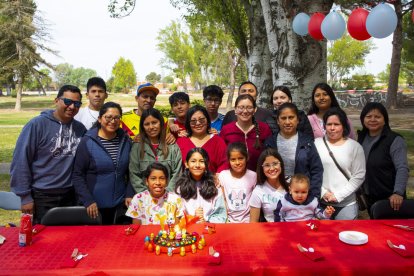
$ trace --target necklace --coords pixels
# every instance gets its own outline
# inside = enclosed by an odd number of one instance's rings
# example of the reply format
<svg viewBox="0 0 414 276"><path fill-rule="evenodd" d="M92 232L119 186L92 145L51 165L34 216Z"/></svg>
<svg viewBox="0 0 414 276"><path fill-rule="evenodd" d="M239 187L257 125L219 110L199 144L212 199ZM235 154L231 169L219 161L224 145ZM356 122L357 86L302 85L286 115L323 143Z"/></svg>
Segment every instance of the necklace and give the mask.
<svg viewBox="0 0 414 276"><path fill-rule="evenodd" d="M98 118L93 115L90 108L89 109L89 105L87 108L90 115L96 122Z"/></svg>

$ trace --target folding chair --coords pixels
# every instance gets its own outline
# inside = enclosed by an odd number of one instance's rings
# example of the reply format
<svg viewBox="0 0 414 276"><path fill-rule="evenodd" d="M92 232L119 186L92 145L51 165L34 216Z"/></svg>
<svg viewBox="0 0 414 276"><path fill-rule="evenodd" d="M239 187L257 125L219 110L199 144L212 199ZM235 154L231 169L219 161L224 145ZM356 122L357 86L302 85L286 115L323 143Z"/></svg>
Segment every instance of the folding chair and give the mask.
<svg viewBox="0 0 414 276"><path fill-rule="evenodd" d="M49 226L58 226L81 225L102 225L102 219L100 214L98 214L98 218L94 219L88 216L87 212L85 207L81 206L72 206L68 207L56 207L49 210L43 217L41 221L41 224Z"/></svg>
<svg viewBox="0 0 414 276"><path fill-rule="evenodd" d="M403 202L399 210L397 211L393 210L388 199L384 200L381 200L374 203L371 207L371 218L374 219L405 219L414 218L414 200L410 199L411 200L403 200Z"/></svg>
<svg viewBox="0 0 414 276"><path fill-rule="evenodd" d="M11 210L21 210L21 198L12 192L0 191L0 209Z"/></svg>

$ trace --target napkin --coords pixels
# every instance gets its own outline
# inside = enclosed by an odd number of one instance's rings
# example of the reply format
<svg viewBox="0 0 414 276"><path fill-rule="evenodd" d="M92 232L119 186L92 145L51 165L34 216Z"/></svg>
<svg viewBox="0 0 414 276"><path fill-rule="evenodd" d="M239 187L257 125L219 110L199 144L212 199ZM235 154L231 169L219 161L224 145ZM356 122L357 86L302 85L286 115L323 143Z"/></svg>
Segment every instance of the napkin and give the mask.
<svg viewBox="0 0 414 276"><path fill-rule="evenodd" d="M220 265L221 263L221 254L217 251L211 246L209 248L209 256L208 254L209 261L209 265Z"/></svg>
<svg viewBox="0 0 414 276"><path fill-rule="evenodd" d="M44 225L40 224L36 224L32 229L32 234L35 235L39 233L45 229L47 227Z"/></svg>
<svg viewBox="0 0 414 276"><path fill-rule="evenodd" d="M396 228L401 229L407 231L414 231L414 227L404 225L396 224L391 224L385 223L385 225Z"/></svg>
<svg viewBox="0 0 414 276"><path fill-rule="evenodd" d="M401 256L405 258L409 258L414 256L414 251L413 247L402 244L397 244L399 245L394 244L389 240L387 240L387 243L390 248L395 252Z"/></svg>
<svg viewBox="0 0 414 276"><path fill-rule="evenodd" d="M137 232L140 227L140 225L138 224L134 224L132 225L131 225L127 228L125 230L125 234L128 235L133 235Z"/></svg>
<svg viewBox="0 0 414 276"><path fill-rule="evenodd" d="M310 260L315 261L319 261L324 259L324 257L322 254L311 247L305 248L307 247L303 247L301 244L297 244L297 246L300 252L310 259Z"/></svg>

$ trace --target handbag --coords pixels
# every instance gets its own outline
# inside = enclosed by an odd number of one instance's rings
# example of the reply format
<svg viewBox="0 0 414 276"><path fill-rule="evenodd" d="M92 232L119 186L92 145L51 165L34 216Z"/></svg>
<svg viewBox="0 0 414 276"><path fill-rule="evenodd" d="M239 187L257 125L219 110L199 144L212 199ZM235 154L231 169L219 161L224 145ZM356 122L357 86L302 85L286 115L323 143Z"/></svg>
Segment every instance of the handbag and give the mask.
<svg viewBox="0 0 414 276"><path fill-rule="evenodd" d="M359 211L363 211L367 209L368 205L367 199L362 187L359 187L355 192L357 203L358 203ZM326 141L326 139L327 138L323 137L323 140L325 144L330 156L334 162L336 166L340 171L346 178L349 181L350 178L346 173L340 166L336 160Z"/></svg>

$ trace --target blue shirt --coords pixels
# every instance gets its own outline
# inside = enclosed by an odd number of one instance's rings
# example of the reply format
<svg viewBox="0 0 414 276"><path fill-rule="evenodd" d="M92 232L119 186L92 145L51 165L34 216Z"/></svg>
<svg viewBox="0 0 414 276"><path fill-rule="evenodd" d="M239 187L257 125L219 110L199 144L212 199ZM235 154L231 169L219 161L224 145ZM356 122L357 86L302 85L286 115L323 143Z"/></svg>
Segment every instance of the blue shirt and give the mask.
<svg viewBox="0 0 414 276"><path fill-rule="evenodd" d="M214 121L211 121L211 127L215 129L220 133L222 126L223 121L224 119L224 115L220 113L219 113L217 117Z"/></svg>

